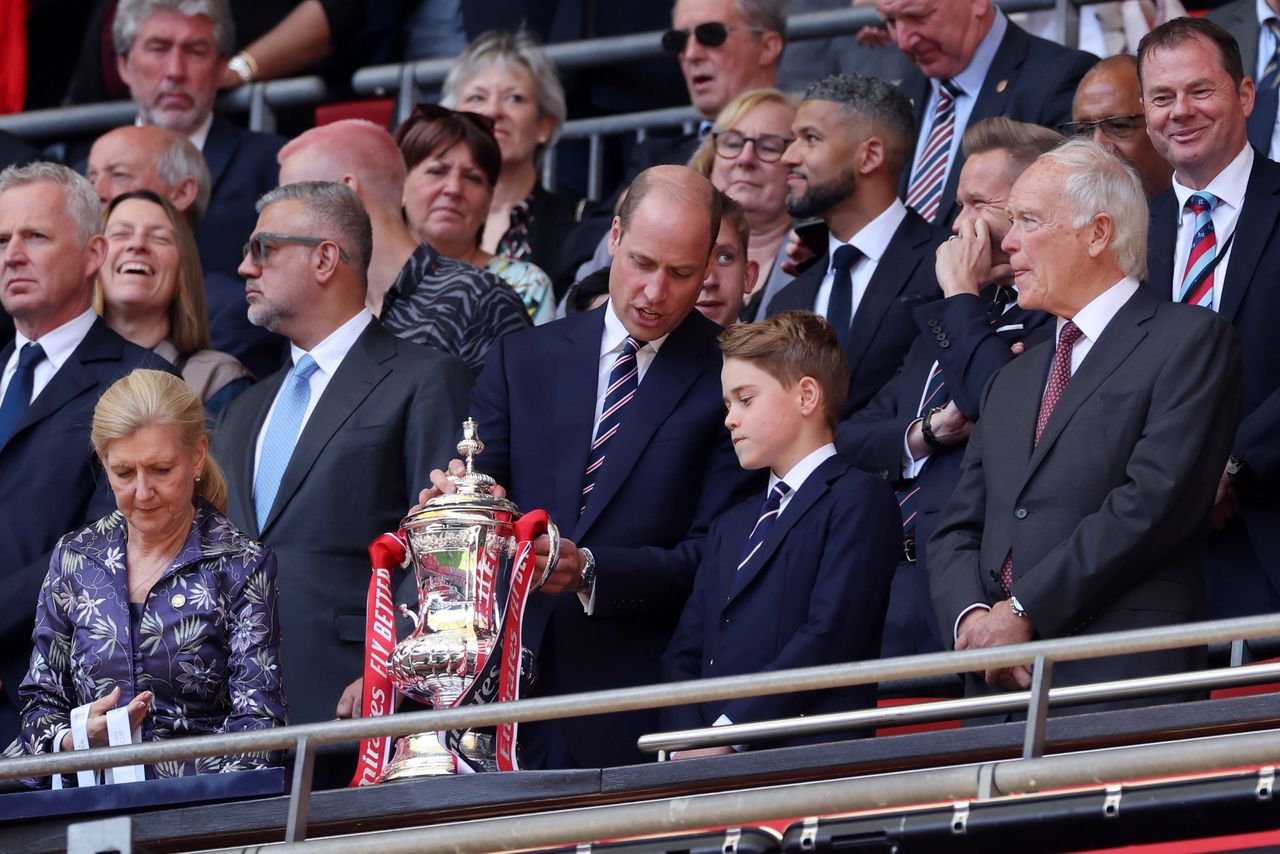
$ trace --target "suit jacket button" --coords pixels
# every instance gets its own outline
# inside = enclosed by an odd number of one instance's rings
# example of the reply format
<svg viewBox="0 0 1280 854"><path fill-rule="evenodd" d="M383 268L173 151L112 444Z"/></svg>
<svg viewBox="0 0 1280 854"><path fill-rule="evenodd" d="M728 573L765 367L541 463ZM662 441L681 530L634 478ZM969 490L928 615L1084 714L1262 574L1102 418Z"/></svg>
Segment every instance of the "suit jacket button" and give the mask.
<svg viewBox="0 0 1280 854"><path fill-rule="evenodd" d="M1020 507L1015 510L1014 514L1016 518L1020 520L1027 518L1028 512L1025 507Z"/></svg>
<svg viewBox="0 0 1280 854"><path fill-rule="evenodd" d="M938 346L942 349L946 349L950 347L951 342L948 340L941 340Z"/></svg>
<svg viewBox="0 0 1280 854"><path fill-rule="evenodd" d="M995 581L999 581L1000 574L998 570L993 569L989 571L989 576L990 580Z"/></svg>
<svg viewBox="0 0 1280 854"><path fill-rule="evenodd" d="M932 318L927 321L927 325L932 329L937 329L939 325L937 320Z"/></svg>
<svg viewBox="0 0 1280 854"><path fill-rule="evenodd" d="M731 618L727 616L722 619L723 624L727 625L731 623Z"/></svg>
<svg viewBox="0 0 1280 854"><path fill-rule="evenodd" d="M946 339L946 335L944 331L939 328L936 332L935 336L937 340L942 341Z"/></svg>

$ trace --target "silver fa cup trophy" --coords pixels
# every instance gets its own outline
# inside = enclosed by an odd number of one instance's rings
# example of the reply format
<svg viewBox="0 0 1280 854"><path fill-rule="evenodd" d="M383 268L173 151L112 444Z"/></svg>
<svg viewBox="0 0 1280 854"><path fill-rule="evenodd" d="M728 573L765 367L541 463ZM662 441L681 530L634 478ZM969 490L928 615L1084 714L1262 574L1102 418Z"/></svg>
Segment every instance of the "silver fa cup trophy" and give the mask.
<svg viewBox="0 0 1280 854"><path fill-rule="evenodd" d="M419 594L416 614L401 604L400 611L411 619L415 629L394 647L387 661L391 682L401 694L437 709L515 699L522 673L528 674L530 656L520 643L520 626L525 600L553 570L560 547L559 532L543 512L521 513L513 502L494 494L495 480L475 470L475 458L484 451L473 420L466 420L458 450L466 462L466 473L450 477L457 491L435 497L409 515L401 524ZM472 771L506 770L515 767L514 729L506 724L494 734L469 731L416 734L399 739L381 780ZM535 578L532 541L543 532L550 538L550 553L546 570Z"/></svg>

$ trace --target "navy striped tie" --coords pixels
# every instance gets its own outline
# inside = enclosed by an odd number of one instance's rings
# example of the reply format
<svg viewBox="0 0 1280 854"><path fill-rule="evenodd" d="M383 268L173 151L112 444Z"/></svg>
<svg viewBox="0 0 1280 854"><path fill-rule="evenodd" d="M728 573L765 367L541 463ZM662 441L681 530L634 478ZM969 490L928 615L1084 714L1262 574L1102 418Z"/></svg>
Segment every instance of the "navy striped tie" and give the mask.
<svg viewBox="0 0 1280 854"><path fill-rule="evenodd" d="M611 371L599 421L591 448L583 486L580 514L585 511L589 496L594 488L596 477L604 462L608 444L620 426L622 413L626 405L634 396L638 387L638 368L637 353L648 344L628 335Z"/></svg>
<svg viewBox="0 0 1280 854"><path fill-rule="evenodd" d="M773 524L780 512L781 501L792 489L783 481L779 481L770 491L762 503L760 513L744 547L743 556L737 568L740 571L762 546Z"/></svg>

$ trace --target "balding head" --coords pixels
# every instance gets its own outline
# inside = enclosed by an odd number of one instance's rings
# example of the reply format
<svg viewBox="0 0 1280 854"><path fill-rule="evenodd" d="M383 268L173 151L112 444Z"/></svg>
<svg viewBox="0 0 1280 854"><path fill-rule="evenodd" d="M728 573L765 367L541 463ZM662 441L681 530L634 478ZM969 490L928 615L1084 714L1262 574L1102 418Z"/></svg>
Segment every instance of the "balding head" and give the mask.
<svg viewBox="0 0 1280 854"><path fill-rule="evenodd" d="M1085 75L1078 86L1072 105L1072 125L1069 129L1108 148L1125 160L1138 171L1148 197L1169 188L1173 169L1156 151L1146 130L1136 58L1129 55L1118 55L1100 61Z"/></svg>
<svg viewBox="0 0 1280 854"><path fill-rule="evenodd" d="M177 209L185 214L194 229L207 209L211 192L211 177L201 152L181 134L159 127L130 125L107 132L95 141L89 155L87 177L94 186L104 206L118 195L136 190L149 190L168 199Z"/></svg>
<svg viewBox="0 0 1280 854"><path fill-rule="evenodd" d="M686 167L675 165L661 165L648 168L635 178L627 190L617 216L621 231L625 232L646 196L656 193L671 205L707 211L708 231L708 255L718 233L722 214L718 193L708 179Z"/></svg>
<svg viewBox="0 0 1280 854"><path fill-rule="evenodd" d="M350 119L319 126L302 134L287 144L279 153L280 185L304 181L328 181L346 184L354 189L369 209L396 210L400 208L406 173L404 160L390 133L379 125L365 120Z"/></svg>

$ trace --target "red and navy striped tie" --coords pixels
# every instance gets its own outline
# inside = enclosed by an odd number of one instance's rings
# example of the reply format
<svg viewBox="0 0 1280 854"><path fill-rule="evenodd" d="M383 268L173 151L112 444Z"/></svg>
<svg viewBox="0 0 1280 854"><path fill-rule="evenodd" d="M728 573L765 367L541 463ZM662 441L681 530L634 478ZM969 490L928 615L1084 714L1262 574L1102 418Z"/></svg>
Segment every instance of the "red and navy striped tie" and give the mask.
<svg viewBox="0 0 1280 854"><path fill-rule="evenodd" d="M914 209L927 221L933 222L941 208L942 196L949 170L952 142L956 126L955 98L964 92L951 80L943 80L940 85L931 130L914 172L907 194L906 205Z"/></svg>
<svg viewBox="0 0 1280 854"><path fill-rule="evenodd" d="M601 413L594 440L592 444L584 480L580 513L584 512L595 483L596 477L604 462L608 444L619 428L623 409L634 396L638 387L638 370L637 353L648 344L628 335L611 371Z"/></svg>
<svg viewBox="0 0 1280 854"><path fill-rule="evenodd" d="M789 486L783 481L779 481L770 491L762 503L758 519L750 534L744 547L743 556L737 568L739 572L750 560L764 543L768 533L780 512L780 506L783 498L791 491Z"/></svg>
<svg viewBox="0 0 1280 854"><path fill-rule="evenodd" d="M1179 302L1213 308L1213 267L1216 255L1216 237L1211 214L1220 200L1210 193L1196 193L1189 197L1185 206L1195 214L1195 228L1180 290Z"/></svg>

